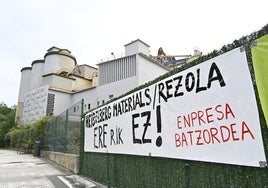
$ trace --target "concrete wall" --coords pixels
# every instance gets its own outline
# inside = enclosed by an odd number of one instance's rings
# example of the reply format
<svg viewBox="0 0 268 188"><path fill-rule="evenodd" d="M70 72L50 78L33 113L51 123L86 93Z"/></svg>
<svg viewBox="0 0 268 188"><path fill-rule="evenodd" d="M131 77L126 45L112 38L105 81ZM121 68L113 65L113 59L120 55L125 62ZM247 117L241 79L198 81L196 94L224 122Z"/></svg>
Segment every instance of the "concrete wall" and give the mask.
<svg viewBox="0 0 268 188"><path fill-rule="evenodd" d="M72 104L76 104L78 102L82 99L84 99L84 107L83 112L86 112L91 109L96 107L97 106L97 102L96 97L93 96L97 96L97 88L95 87L93 88L92 88L79 92L72 96Z"/></svg>
<svg viewBox="0 0 268 188"><path fill-rule="evenodd" d="M72 107L72 94L51 89L49 89L49 93L51 94L55 94L54 105L54 110L53 115L56 116L60 114L70 107L71 105Z"/></svg>
<svg viewBox="0 0 268 188"><path fill-rule="evenodd" d="M92 87L92 80L86 80L86 79L75 76L73 76L71 77L75 80L72 83L72 90L74 91L78 91L83 90L83 89Z"/></svg>
<svg viewBox="0 0 268 188"><path fill-rule="evenodd" d="M43 84L51 86L49 87L51 88L58 89L68 91L72 91L73 87L73 85L74 79L68 78L55 74L47 74L49 75L45 75L44 78Z"/></svg>
<svg viewBox="0 0 268 188"><path fill-rule="evenodd" d="M26 94L23 108L23 112L22 117L23 115L22 121L26 123L28 123L41 119L45 116L46 116L46 109L48 94L48 86L44 86L30 91Z"/></svg>
<svg viewBox="0 0 268 188"><path fill-rule="evenodd" d="M50 151L40 151L40 156L45 158L58 164L63 167L68 169L77 174L79 171L79 155L69 154L56 152Z"/></svg>
<svg viewBox="0 0 268 188"><path fill-rule="evenodd" d="M101 105L104 103L102 102L107 102L109 99L117 97L133 89L138 86L137 76L133 76L131 77L114 82L104 85L99 86L95 89L97 89L97 95L95 96L97 103L97 104ZM95 107L97 107L96 105Z"/></svg>
<svg viewBox="0 0 268 188"><path fill-rule="evenodd" d="M125 45L125 55L127 56L135 54L142 53L148 56L149 56L150 53L149 49L149 45L138 39L136 40L131 42Z"/></svg>
<svg viewBox="0 0 268 188"><path fill-rule="evenodd" d="M146 57L147 56L137 55L137 75L139 76L138 81L138 85L141 85L149 81L151 81L164 74L168 72L170 70L168 70L159 64L153 62L148 60Z"/></svg>
<svg viewBox="0 0 268 188"><path fill-rule="evenodd" d="M82 99L84 99L84 112L85 112L93 108L95 108L99 105L102 105L103 102L106 102L112 98L115 98L138 86L137 76L133 76L133 77L128 78L114 82L113 82L109 84L100 86L79 92L74 95L72 95L72 104L76 103ZM90 108L87 107L91 106L90 107Z"/></svg>

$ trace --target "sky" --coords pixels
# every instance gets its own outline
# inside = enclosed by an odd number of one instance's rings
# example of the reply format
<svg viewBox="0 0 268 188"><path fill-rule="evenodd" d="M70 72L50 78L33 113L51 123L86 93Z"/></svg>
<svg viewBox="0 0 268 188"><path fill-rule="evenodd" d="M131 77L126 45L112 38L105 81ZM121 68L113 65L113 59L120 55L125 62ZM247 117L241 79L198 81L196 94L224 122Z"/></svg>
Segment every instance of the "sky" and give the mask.
<svg viewBox="0 0 268 188"><path fill-rule="evenodd" d="M70 50L75 57L78 64L86 64L96 67L99 61L110 56L112 51L115 55L124 53L124 45L139 38L149 45L151 55L157 55L158 48L162 47L167 54L178 55L193 54L194 49L199 49L205 54L217 49L257 30L268 24L268 17L267 10L268 0L188 0L184 1L178 0L74 0L0 0L0 103L3 102L10 107L17 104L20 82L21 68L30 66L34 60L43 59L48 49L53 46Z"/></svg>

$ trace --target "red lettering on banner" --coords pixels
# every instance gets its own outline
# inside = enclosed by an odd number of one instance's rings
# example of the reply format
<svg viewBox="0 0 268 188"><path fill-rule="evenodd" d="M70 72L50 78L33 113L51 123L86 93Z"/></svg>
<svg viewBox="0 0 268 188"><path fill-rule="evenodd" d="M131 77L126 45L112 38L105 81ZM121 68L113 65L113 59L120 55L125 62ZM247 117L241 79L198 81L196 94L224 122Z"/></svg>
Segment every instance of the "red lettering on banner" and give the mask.
<svg viewBox="0 0 268 188"><path fill-rule="evenodd" d="M221 144L229 142L234 142L243 141L246 139L255 139L254 135L245 121L240 122L236 122L235 119L236 117L234 112L229 103L225 103L224 105L219 104L211 107L208 107L202 110L193 111L187 114L177 116L177 127L180 131L179 133L175 133L175 147L198 146L202 146L212 144ZM230 122L232 120L234 122L225 124L226 122Z"/></svg>
<svg viewBox="0 0 268 188"><path fill-rule="evenodd" d="M181 143L180 142L180 135L176 133L175 136L175 143L176 147L180 147Z"/></svg>
<svg viewBox="0 0 268 188"><path fill-rule="evenodd" d="M212 140L212 144L214 144L214 140L217 140L218 143L220 143L220 140L217 138L218 130L217 128L210 128L210 131ZM214 131L215 131L215 132L214 133Z"/></svg>
<svg viewBox="0 0 268 188"><path fill-rule="evenodd" d="M211 142L211 136L210 132L206 129L203 131L203 135L204 141L206 144L210 144ZM205 134L206 132L206 136Z"/></svg>
<svg viewBox="0 0 268 188"><path fill-rule="evenodd" d="M215 107L215 111L219 114L217 115L221 115L217 117L217 120L222 120L224 118L224 114L221 109L222 105L218 105Z"/></svg>
<svg viewBox="0 0 268 188"><path fill-rule="evenodd" d="M191 145L200 146L212 144L219 144L223 143L240 141L244 141L246 136L247 136L247 138L255 139L254 135L244 120L241 124L232 123L228 125L224 125L217 127L212 127L208 129L201 129L185 131L186 132L175 133L175 144L178 149L178 147L193 146Z"/></svg>
<svg viewBox="0 0 268 188"><path fill-rule="evenodd" d="M181 145L184 146L184 143L187 147L188 145L187 140L185 135L186 134L182 133Z"/></svg>
<svg viewBox="0 0 268 188"><path fill-rule="evenodd" d="M198 133L196 144L197 145L203 145L205 144L201 142L201 137L202 139L201 135L202 131L201 130L197 130L194 132Z"/></svg>
<svg viewBox="0 0 268 188"><path fill-rule="evenodd" d="M198 125L200 126L205 125L211 124L212 123L216 120L221 121L219 120L235 118L235 115L231 107L227 102L225 105L217 105L214 107L209 107L203 110L201 110L193 111L187 114L177 116L177 123L178 129L194 127Z"/></svg>
<svg viewBox="0 0 268 188"><path fill-rule="evenodd" d="M233 141L236 141L240 139L237 137L235 137L235 133L237 133L237 132L233 127L237 125L234 123L230 125L231 131L231 133Z"/></svg>
<svg viewBox="0 0 268 188"><path fill-rule="evenodd" d="M248 127L247 125L243 120L242 125L242 140L244 140L244 135L246 134L250 134L251 138L254 139L255 139L254 135L253 134L249 128Z"/></svg>
<svg viewBox="0 0 268 188"><path fill-rule="evenodd" d="M190 144L191 146L193 144L193 140L192 135L193 131L188 131L187 133L189 134Z"/></svg>
<svg viewBox="0 0 268 188"><path fill-rule="evenodd" d="M230 132L227 126L220 126L221 136L223 142L227 142L230 138ZM224 128L227 132L226 131L224 135L224 133ZM224 136L227 135L227 136L225 139Z"/></svg>
<svg viewBox="0 0 268 188"><path fill-rule="evenodd" d="M184 126L185 128L187 124L188 127L191 127L190 121L191 117L190 119L190 114L188 114L186 118L186 116L183 116L184 122Z"/></svg>
<svg viewBox="0 0 268 188"><path fill-rule="evenodd" d="M197 118L197 113L195 112L191 112L191 120L192 128L194 126L194 122Z"/></svg>
<svg viewBox="0 0 268 188"><path fill-rule="evenodd" d="M235 118L235 116L229 104L227 102L226 104L225 111L226 109L225 113L226 115L226 119L228 119L228 116L229 114L232 115L233 118Z"/></svg>
<svg viewBox="0 0 268 188"><path fill-rule="evenodd" d="M179 116L178 115L177 120L178 129L182 129L181 124L180 126L181 122L180 120L181 116Z"/></svg>
<svg viewBox="0 0 268 188"><path fill-rule="evenodd" d="M200 127L203 122L204 125L206 123L205 120L202 119L204 115L204 112L200 110L198 112L198 119L199 125ZM201 123L201 122L202 122L202 123Z"/></svg>
<svg viewBox="0 0 268 188"><path fill-rule="evenodd" d="M210 123L215 121L212 119L211 119L213 116L214 115L210 113L212 112L208 112L212 110L212 107L208 108L204 111L206 111L207 122Z"/></svg>

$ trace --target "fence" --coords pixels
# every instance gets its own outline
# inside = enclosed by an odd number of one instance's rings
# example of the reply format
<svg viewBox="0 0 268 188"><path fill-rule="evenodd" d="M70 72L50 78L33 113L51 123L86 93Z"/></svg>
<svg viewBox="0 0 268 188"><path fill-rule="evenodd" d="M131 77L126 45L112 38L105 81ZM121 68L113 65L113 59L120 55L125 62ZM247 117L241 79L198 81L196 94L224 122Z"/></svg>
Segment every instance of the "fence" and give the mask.
<svg viewBox="0 0 268 188"><path fill-rule="evenodd" d="M46 126L45 129L45 136L43 146L44 144L43 150L55 151L65 153L75 154L79 154L80 146L80 134L81 116L83 112L83 98L82 100L75 104L59 115L48 121Z"/></svg>
<svg viewBox="0 0 268 188"><path fill-rule="evenodd" d="M267 187L268 183L268 167L260 168L235 165L213 163L194 161L154 157L147 157L131 155L85 152L81 151L80 158L80 173L89 177L94 180L102 183L108 185L108 187L160 187L243 187ZM250 53L252 42L256 39L268 33L268 24L264 28L259 31L235 41L231 44L222 47L219 51L215 51L205 56L203 56L197 60L186 65L179 69L175 69L167 74L155 80L155 82L175 73L217 56L240 46L245 46L247 54L248 61L250 64L253 81L255 81L251 62L251 53ZM260 120L265 152L267 156L268 153L268 131L260 105L259 99L257 99L260 114Z"/></svg>

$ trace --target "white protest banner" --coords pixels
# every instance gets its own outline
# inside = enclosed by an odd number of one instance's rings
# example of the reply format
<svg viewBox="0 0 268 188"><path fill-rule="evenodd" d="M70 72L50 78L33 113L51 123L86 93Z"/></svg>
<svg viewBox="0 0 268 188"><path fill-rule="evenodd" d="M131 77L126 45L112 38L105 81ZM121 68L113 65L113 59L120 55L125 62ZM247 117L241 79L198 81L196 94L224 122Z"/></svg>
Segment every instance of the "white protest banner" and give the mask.
<svg viewBox="0 0 268 188"><path fill-rule="evenodd" d="M231 51L171 76L147 87L110 103L86 114L85 119L85 139L84 148L85 152L102 152L162 157L222 163L250 166L261 166L261 164L266 162L255 95L250 74L247 63L245 51L241 47Z"/></svg>

